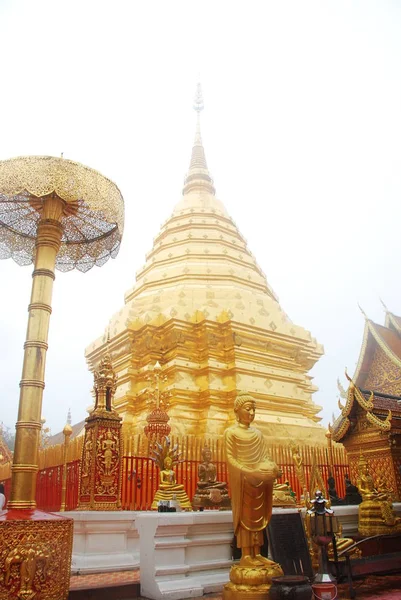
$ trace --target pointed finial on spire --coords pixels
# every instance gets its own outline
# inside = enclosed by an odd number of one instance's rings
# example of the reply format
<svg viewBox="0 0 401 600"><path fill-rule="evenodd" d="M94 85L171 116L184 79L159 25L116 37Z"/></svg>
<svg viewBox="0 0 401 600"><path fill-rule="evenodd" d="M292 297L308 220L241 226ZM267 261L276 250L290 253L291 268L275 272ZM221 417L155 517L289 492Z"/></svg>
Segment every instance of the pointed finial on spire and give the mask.
<svg viewBox="0 0 401 600"><path fill-rule="evenodd" d="M72 421L71 414L71 410L69 407L67 415L67 424L70 425L71 425Z"/></svg>
<svg viewBox="0 0 401 600"><path fill-rule="evenodd" d="M198 82L194 101L194 105L193 107L196 112L200 115L200 113L204 108L203 96L200 82Z"/></svg>
<svg viewBox="0 0 401 600"><path fill-rule="evenodd" d="M379 299L386 313L390 312L387 307L383 300L380 297Z"/></svg>
<svg viewBox="0 0 401 600"><path fill-rule="evenodd" d="M367 315L358 302L358 306L361 312L367 321L368 320L369 320Z"/></svg>
<svg viewBox="0 0 401 600"><path fill-rule="evenodd" d="M193 107L197 114L197 121L194 144L193 146L189 170L184 182L183 194L185 195L191 191L196 190L204 190L214 195L215 191L212 178L210 176L208 169L200 131L200 114L204 107L203 96L200 82L197 86Z"/></svg>

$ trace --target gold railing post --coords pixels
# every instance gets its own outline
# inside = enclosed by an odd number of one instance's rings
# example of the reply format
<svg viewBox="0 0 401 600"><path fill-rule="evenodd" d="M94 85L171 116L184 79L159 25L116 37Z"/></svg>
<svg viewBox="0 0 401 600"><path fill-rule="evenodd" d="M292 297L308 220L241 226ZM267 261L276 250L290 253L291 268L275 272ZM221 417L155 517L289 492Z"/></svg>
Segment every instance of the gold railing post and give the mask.
<svg viewBox="0 0 401 600"><path fill-rule="evenodd" d="M60 512L65 511L66 509L66 500L67 478L67 471L68 453L68 449L71 433L72 435L72 427L68 422L63 429L64 440L63 459L63 469L62 486L61 501Z"/></svg>

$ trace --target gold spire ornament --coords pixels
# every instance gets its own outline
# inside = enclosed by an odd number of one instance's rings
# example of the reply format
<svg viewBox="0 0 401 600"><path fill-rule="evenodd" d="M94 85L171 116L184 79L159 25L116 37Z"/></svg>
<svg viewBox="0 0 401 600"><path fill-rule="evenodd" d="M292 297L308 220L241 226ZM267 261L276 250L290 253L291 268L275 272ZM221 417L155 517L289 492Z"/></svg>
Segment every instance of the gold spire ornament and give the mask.
<svg viewBox="0 0 401 600"><path fill-rule="evenodd" d="M184 195L197 189L201 189L214 195L215 193L213 182L208 170L201 134L200 123L200 113L204 108L203 97L200 83L198 83L193 107L197 114L197 120L195 137L193 146L188 174L185 179L183 191Z"/></svg>
<svg viewBox="0 0 401 600"><path fill-rule="evenodd" d="M121 418L113 408L113 397L116 389L117 379L108 347L106 353L101 360L98 368L94 373L95 407L86 419L84 443L82 453L79 488L79 510L118 510L121 506L121 459L122 453Z"/></svg>
<svg viewBox="0 0 401 600"><path fill-rule="evenodd" d="M169 435L171 428L168 422L170 418L166 411L171 393L168 391L159 389L161 382L165 383L168 379L166 375L162 371L161 364L157 361L153 368L147 376L147 379L151 381L152 387L146 391L149 397L149 403L153 404L153 408L146 418L147 424L144 428L144 432L150 441L156 440L160 442Z"/></svg>
<svg viewBox="0 0 401 600"><path fill-rule="evenodd" d="M34 262L33 278L20 391L19 407L12 472L12 483L8 510L0 516L0 545L3 550L0 560L0 569L3 573L0 585L0 597L11 599L62 600L67 597L69 580L72 543L72 521L36 510L35 496L43 389L52 295L55 268L66 271L76 268L84 272L96 264L100 266L118 253L123 229L124 210L122 197L116 185L96 171L73 161L49 156L26 156L0 162L0 258L12 257L20 266ZM19 565L19 576L9 567L13 562ZM29 579L25 576L29 569Z"/></svg>

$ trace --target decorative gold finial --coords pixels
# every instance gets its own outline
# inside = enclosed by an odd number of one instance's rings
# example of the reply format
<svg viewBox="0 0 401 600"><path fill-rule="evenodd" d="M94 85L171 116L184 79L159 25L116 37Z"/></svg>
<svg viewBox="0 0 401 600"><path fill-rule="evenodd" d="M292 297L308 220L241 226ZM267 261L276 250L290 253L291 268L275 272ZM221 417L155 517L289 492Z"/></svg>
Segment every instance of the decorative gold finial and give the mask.
<svg viewBox="0 0 401 600"><path fill-rule="evenodd" d="M203 96L200 82L198 82L195 96L193 108L198 114L199 115L200 113L204 108Z"/></svg>
<svg viewBox="0 0 401 600"><path fill-rule="evenodd" d="M383 300L380 297L379 299L386 313L390 312L387 307Z"/></svg>
<svg viewBox="0 0 401 600"><path fill-rule="evenodd" d="M184 182L183 194L185 195L194 190L203 190L214 195L215 191L212 178L210 176L207 165L202 140L200 128L200 114L204 107L203 96L200 82L198 83L195 95L193 107L197 114L197 121L194 144L192 150L191 160L188 172Z"/></svg>
<svg viewBox="0 0 401 600"><path fill-rule="evenodd" d="M369 320L367 315L358 302L358 306L361 312L367 321L368 320Z"/></svg>
<svg viewBox="0 0 401 600"><path fill-rule="evenodd" d="M337 378L337 386L340 393L340 396L344 399L348 398L347 397L347 393L343 386L342 386L341 382L339 378ZM347 371L347 369L344 370Z"/></svg>

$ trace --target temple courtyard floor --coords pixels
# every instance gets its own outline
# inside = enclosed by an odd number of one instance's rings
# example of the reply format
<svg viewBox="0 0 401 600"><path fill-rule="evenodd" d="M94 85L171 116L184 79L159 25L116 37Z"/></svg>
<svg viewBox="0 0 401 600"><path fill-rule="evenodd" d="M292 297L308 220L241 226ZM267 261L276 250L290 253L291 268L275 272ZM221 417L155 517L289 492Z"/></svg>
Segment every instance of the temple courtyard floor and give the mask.
<svg viewBox="0 0 401 600"><path fill-rule="evenodd" d="M69 600L141 600L140 593L140 570L136 570L84 575L75 575L71 577ZM382 576L370 576L362 580L354 581L354 587L357 594L357 600L401 600L401 574ZM346 600L350 598L347 584L341 584L338 589L338 600ZM222 594L211 594L201 597L205 600L222 600Z"/></svg>

